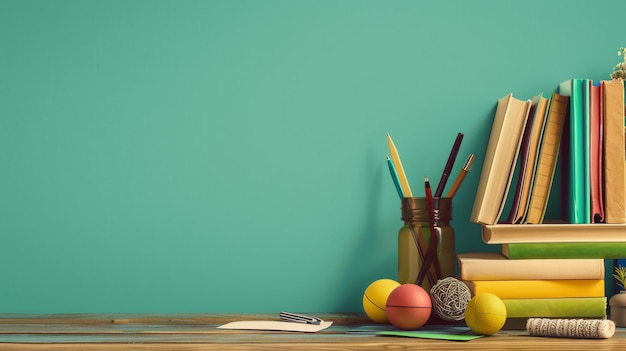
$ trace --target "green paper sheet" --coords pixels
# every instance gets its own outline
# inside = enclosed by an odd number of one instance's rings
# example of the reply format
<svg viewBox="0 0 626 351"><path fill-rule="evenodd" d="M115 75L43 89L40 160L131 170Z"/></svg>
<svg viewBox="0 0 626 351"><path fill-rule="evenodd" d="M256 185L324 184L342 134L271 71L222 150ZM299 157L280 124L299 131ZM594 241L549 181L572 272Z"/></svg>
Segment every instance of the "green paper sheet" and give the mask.
<svg viewBox="0 0 626 351"><path fill-rule="evenodd" d="M434 339L454 341L469 341L478 338L482 337L482 335L470 334L461 334L445 332L419 331L382 331L377 333L377 335L386 336L395 336L410 337L419 338Z"/></svg>

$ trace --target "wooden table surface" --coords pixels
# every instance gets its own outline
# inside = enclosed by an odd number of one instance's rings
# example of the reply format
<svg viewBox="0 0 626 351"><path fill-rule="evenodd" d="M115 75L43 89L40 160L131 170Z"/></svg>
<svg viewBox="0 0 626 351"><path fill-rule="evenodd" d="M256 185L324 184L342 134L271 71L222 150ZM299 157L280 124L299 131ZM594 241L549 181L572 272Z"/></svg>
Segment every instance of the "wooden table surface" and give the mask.
<svg viewBox="0 0 626 351"><path fill-rule="evenodd" d="M367 320L359 315L320 315L324 320L333 320L333 326L317 333L272 332L266 331L240 331L215 329L219 325L238 320L277 320L277 316L259 315L192 315L148 316L102 315L57 315L41 316L19 315L0 315L0 350L121 350L159 350L182 351L215 350L430 350L601 350L624 350L626 346L626 329L619 327L612 338L599 340L531 337L523 330L504 330L495 335L464 342L355 334L346 332L367 324Z"/></svg>

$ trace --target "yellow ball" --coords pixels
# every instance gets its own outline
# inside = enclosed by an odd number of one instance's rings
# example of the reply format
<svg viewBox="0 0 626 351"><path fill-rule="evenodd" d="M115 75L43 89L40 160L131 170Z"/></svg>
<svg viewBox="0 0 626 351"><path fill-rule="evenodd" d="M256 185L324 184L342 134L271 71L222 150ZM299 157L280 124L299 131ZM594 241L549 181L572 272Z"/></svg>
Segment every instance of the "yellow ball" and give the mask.
<svg viewBox="0 0 626 351"><path fill-rule="evenodd" d="M390 279L380 279L371 283L366 289L363 296L363 307L366 314L372 321L379 323L387 323L388 321L385 308L388 297L394 289L401 285L398 282Z"/></svg>
<svg viewBox="0 0 626 351"><path fill-rule="evenodd" d="M480 293L473 297L469 302L464 313L466 323L469 328L477 334L490 335L497 333L504 325L507 317L506 306L500 298L494 294L488 293Z"/></svg>

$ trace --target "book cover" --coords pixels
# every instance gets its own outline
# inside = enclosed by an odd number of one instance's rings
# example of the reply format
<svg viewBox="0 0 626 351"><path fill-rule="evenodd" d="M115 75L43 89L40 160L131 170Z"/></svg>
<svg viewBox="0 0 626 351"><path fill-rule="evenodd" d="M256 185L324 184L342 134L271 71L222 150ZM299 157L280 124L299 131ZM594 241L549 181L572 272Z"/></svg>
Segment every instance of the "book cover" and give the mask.
<svg viewBox="0 0 626 351"><path fill-rule="evenodd" d="M492 224L496 223L502 212L519 152L521 141L531 104L530 100L524 101L513 97L510 93L498 101L482 168L477 191L471 215L471 222L486 224Z"/></svg>
<svg viewBox="0 0 626 351"><path fill-rule="evenodd" d="M502 254L509 259L548 258L599 258L608 259L623 258L626 251L626 242L554 242L552 243L520 243L502 244Z"/></svg>
<svg viewBox="0 0 626 351"><path fill-rule="evenodd" d="M540 139L543 134L545 123L545 117L548 100L540 94L531 99L531 106L527 120L524 134L521 143L518 160L519 173L513 192L513 199L510 211L506 219L501 222L508 223L519 223L525 215L527 209L531 183L534 176L534 172L536 163Z"/></svg>
<svg viewBox="0 0 626 351"><path fill-rule="evenodd" d="M584 196L581 197L581 205L579 211L581 211L582 223L592 223L591 218L591 185L590 181L591 177L591 166L590 159L591 147L590 140L591 134L590 111L590 98L591 80L587 79L582 79L581 89L582 95L582 149L583 147L582 154L583 155L582 166L584 192Z"/></svg>
<svg viewBox="0 0 626 351"><path fill-rule="evenodd" d="M482 226L482 240L488 244L536 243L577 243L585 242L589 243L600 242L619 242L626 243L626 224L612 224L598 223L596 224L540 224L534 225L517 224L506 224L486 225ZM626 251L624 255L626 258Z"/></svg>
<svg viewBox="0 0 626 351"><path fill-rule="evenodd" d="M531 197L535 184L535 179L537 178L540 152L543 145L547 125L547 114L551 100L547 98L542 97L538 107L539 118L538 122L540 125L533 133L531 137L531 144L532 146L528 169L525 176L522 192L522 205L516 219L516 223L522 223L526 222Z"/></svg>
<svg viewBox="0 0 626 351"><path fill-rule="evenodd" d="M626 223L626 206L625 202L626 196L625 178L626 172L624 164L625 156L624 150L625 144L623 129L624 121L624 85L621 79L607 81L602 81L603 88L604 128L604 152L603 156L605 177L604 182L605 208L605 223Z"/></svg>
<svg viewBox="0 0 626 351"><path fill-rule="evenodd" d="M566 218L570 223L575 224L590 223L589 160L589 139L588 88L589 82L585 79L570 79L560 84L559 89L559 94L570 97L569 131L570 131L568 155L569 161L567 164L569 168L563 171L568 175L565 191L568 193L569 200L567 205Z"/></svg>
<svg viewBox="0 0 626 351"><path fill-rule="evenodd" d="M553 280L518 280L484 281L476 280L463 282L470 288L473 296L482 293L491 293L503 299L549 298L601 297L605 297L605 283L604 279L585 280L575 279L555 279Z"/></svg>
<svg viewBox="0 0 626 351"><path fill-rule="evenodd" d="M531 105L524 129L524 132L521 139L518 159L514 168L513 178L518 180L513 184L511 184L512 197L510 207L508 216L504 219L499 221L499 223L515 223L515 217L520 206L521 196L521 191L524 177L527 170L526 166L528 161L530 143L530 139L536 115L537 107L539 100L539 96L535 96L531 101Z"/></svg>
<svg viewBox="0 0 626 351"><path fill-rule="evenodd" d="M475 280L479 281L494 280L520 280L543 279L604 279L605 275L604 259L534 259L516 260L508 259L500 253L490 252L477 252L475 253L459 253L457 257L461 280Z"/></svg>
<svg viewBox="0 0 626 351"><path fill-rule="evenodd" d="M590 210L591 208L590 219L591 223L600 223L604 222L604 206L603 183L603 127L602 84L590 81L589 116L590 114L590 196Z"/></svg>
<svg viewBox="0 0 626 351"><path fill-rule="evenodd" d="M554 92L551 97L547 115L544 135L541 141L535 175L533 179L528 208L524 221L526 223L538 224L543 222L551 189L553 183L564 127L566 117L570 98Z"/></svg>
<svg viewBox="0 0 626 351"><path fill-rule="evenodd" d="M581 298L555 298L533 299L503 299L507 312L507 318L533 317L554 318L606 318L606 297L583 297Z"/></svg>
<svg viewBox="0 0 626 351"><path fill-rule="evenodd" d="M561 198L555 199L559 206L560 210L560 216L557 218L569 224L569 205L571 201L569 190L570 173L568 173L571 168L570 163L570 145L572 144L571 139L570 116L570 97L567 95L568 101L567 109L563 124L563 129L561 137L561 143L559 146L559 152L557 166L560 170L555 170L559 175L559 181L553 180L553 186L558 185L560 197Z"/></svg>

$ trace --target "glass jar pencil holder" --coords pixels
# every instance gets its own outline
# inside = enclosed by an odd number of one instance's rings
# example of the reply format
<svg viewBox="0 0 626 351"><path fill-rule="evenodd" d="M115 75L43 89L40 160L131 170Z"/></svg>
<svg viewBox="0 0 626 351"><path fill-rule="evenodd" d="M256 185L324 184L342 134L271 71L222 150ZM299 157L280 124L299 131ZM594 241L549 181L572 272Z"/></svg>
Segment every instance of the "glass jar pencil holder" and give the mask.
<svg viewBox="0 0 626 351"><path fill-rule="evenodd" d="M431 243L431 226L426 197L410 197L401 199L401 218L405 224L400 228L398 235L398 282L402 284L409 283L417 283L427 291L440 279L455 275L455 265L456 261L455 250L455 236L454 229L449 225L452 218L452 198L434 198L433 226L436 242L436 247L431 255L432 261L427 256L429 247ZM425 258L431 265L419 276L420 271L425 263ZM418 278L424 278L419 283Z"/></svg>

